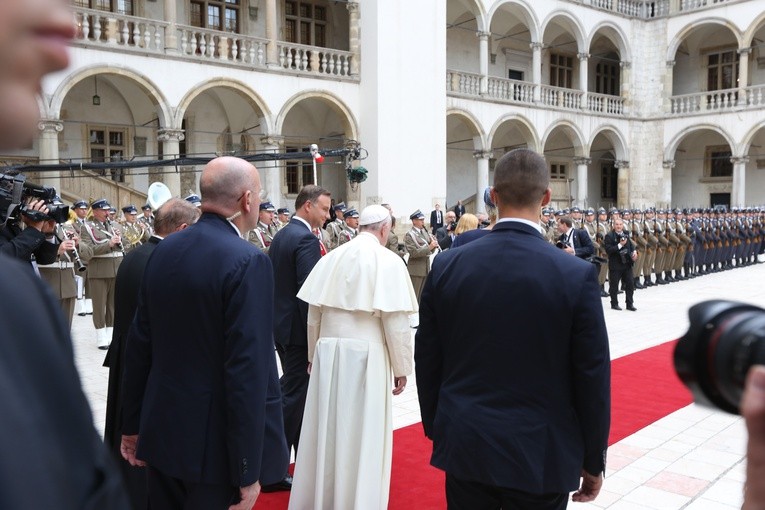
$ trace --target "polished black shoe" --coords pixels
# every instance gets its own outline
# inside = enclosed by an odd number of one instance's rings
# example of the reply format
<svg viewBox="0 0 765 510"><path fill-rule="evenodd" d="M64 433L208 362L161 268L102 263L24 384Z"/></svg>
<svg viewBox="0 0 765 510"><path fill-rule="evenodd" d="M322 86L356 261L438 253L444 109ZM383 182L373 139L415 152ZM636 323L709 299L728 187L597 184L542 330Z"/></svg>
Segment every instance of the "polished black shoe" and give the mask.
<svg viewBox="0 0 765 510"><path fill-rule="evenodd" d="M661 285L665 285L669 283L669 282L663 279L657 279L657 284Z"/></svg>
<svg viewBox="0 0 765 510"><path fill-rule="evenodd" d="M600 291L601 297L609 297L609 293L602 289Z"/></svg>
<svg viewBox="0 0 765 510"><path fill-rule="evenodd" d="M636 307L633 306L635 305L630 305L626 307L627 310L632 311L637 311Z"/></svg>
<svg viewBox="0 0 765 510"><path fill-rule="evenodd" d="M639 282L636 282L635 284L635 288L638 289L645 289L645 286Z"/></svg>
<svg viewBox="0 0 765 510"><path fill-rule="evenodd" d="M293 476L286 475L284 479L274 484L265 485L261 487L261 492L266 493L278 492L283 491L290 491L292 487Z"/></svg>
<svg viewBox="0 0 765 510"><path fill-rule="evenodd" d="M612 303L611 308L611 309L616 310L622 311L621 310L623 309L618 305L613 305Z"/></svg>
<svg viewBox="0 0 765 510"><path fill-rule="evenodd" d="M87 315L85 312L81 312L76 315L81 316L83 317Z"/></svg>

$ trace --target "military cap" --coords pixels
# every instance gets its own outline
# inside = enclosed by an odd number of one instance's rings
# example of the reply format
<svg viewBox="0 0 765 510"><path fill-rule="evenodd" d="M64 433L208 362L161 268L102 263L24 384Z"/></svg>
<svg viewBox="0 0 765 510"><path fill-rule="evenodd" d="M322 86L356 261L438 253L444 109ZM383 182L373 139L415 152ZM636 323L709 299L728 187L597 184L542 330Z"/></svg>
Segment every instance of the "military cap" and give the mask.
<svg viewBox="0 0 765 510"><path fill-rule="evenodd" d="M425 219L425 217L423 213L418 209L409 216L410 220L419 219Z"/></svg>
<svg viewBox="0 0 765 510"><path fill-rule="evenodd" d="M645 209L645 213L655 213L655 208L651 206Z"/></svg>
<svg viewBox="0 0 765 510"><path fill-rule="evenodd" d="M600 207L597 212L598 212L599 216L601 214L607 214L607 212L605 208L604 207Z"/></svg>
<svg viewBox="0 0 765 510"><path fill-rule="evenodd" d="M609 213L611 214L618 213L619 211L616 207L612 207L609 209Z"/></svg>
<svg viewBox="0 0 765 510"><path fill-rule="evenodd" d="M276 210L278 214L290 214L290 212L289 208L280 208Z"/></svg>
<svg viewBox="0 0 765 510"><path fill-rule="evenodd" d="M265 201L267 202L262 202L259 207L259 210L264 211L273 212L277 211L273 205L270 201Z"/></svg>
<svg viewBox="0 0 765 510"><path fill-rule="evenodd" d="M201 198L196 194L191 194L184 198L188 202L189 202L198 207L201 206Z"/></svg>
<svg viewBox="0 0 765 510"><path fill-rule="evenodd" d="M108 209L110 213L116 213L117 211L117 209L115 207L111 206L112 207L108 207L110 208Z"/></svg>
<svg viewBox="0 0 765 510"><path fill-rule="evenodd" d="M643 212L640 208L636 208L632 210L633 215L634 214L642 214Z"/></svg>
<svg viewBox="0 0 765 510"><path fill-rule="evenodd" d="M577 206L575 206L571 208L570 212L572 213L577 212L581 212L581 209Z"/></svg>
<svg viewBox="0 0 765 510"><path fill-rule="evenodd" d="M486 206L492 208L492 209L496 207L494 203L491 198L491 194L490 193L492 189L490 186L485 188L483 196L483 199Z"/></svg>
<svg viewBox="0 0 765 510"><path fill-rule="evenodd" d="M344 202L341 202L337 204L333 207L334 211L346 212L346 204L345 206Z"/></svg>
<svg viewBox="0 0 765 510"><path fill-rule="evenodd" d="M585 212L586 215L593 215L595 214L595 210L592 208L587 208Z"/></svg>
<svg viewBox="0 0 765 510"><path fill-rule="evenodd" d="M91 204L91 208L95 210L97 209L100 210L107 210L111 209L111 205L109 203L106 199L98 199Z"/></svg>
<svg viewBox="0 0 765 510"><path fill-rule="evenodd" d="M137 208L133 205L132 204L122 208L123 213L128 214L137 214Z"/></svg>
<svg viewBox="0 0 765 510"><path fill-rule="evenodd" d="M565 216L566 214L565 210L559 210L554 213L557 217Z"/></svg>
<svg viewBox="0 0 765 510"><path fill-rule="evenodd" d="M567 208L566 208L562 210L563 213L567 215L571 213L571 209Z"/></svg>
<svg viewBox="0 0 765 510"><path fill-rule="evenodd" d="M359 218L359 214L357 210L355 208L351 208L351 209L346 210L344 215L347 217L355 218ZM423 217L424 219L424 214Z"/></svg>
<svg viewBox="0 0 765 510"><path fill-rule="evenodd" d="M84 200L78 200L73 203L73 209L87 209L88 205L86 201Z"/></svg>
<svg viewBox="0 0 765 510"><path fill-rule="evenodd" d="M544 215L549 216L551 213L550 209L546 208L544 208L541 210L541 214Z"/></svg>
<svg viewBox="0 0 765 510"><path fill-rule="evenodd" d="M146 211L147 210L151 211L150 210L152 209L151 205L147 204L145 204L142 208L142 210Z"/></svg>

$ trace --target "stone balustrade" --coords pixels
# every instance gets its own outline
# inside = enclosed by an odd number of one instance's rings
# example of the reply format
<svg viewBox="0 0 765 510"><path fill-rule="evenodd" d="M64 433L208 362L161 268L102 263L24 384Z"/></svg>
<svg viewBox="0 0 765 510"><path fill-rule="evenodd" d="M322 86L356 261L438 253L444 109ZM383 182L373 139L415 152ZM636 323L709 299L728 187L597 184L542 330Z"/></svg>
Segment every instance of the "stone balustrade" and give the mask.
<svg viewBox="0 0 765 510"><path fill-rule="evenodd" d="M533 104L534 100L533 95L535 86L531 83L520 81L494 77L489 77L487 95L493 99L497 99L510 102L517 103Z"/></svg>
<svg viewBox="0 0 765 510"><path fill-rule="evenodd" d="M212 61L224 61L228 63L235 63L261 67L265 67L265 54L268 40L260 38L241 35L234 33L217 31L182 25L178 25L178 51L183 55L190 58Z"/></svg>
<svg viewBox="0 0 765 510"><path fill-rule="evenodd" d="M581 100L583 92L579 90L549 86L550 85L541 85L541 93L540 100L543 105L570 110L580 110Z"/></svg>
<svg viewBox="0 0 765 510"><path fill-rule="evenodd" d="M614 115L621 116L625 114L625 102L623 97L588 92L587 103L588 101L588 108L591 112L608 115Z"/></svg>
<svg viewBox="0 0 765 510"><path fill-rule="evenodd" d="M480 74L449 70L447 72L447 92L451 92L475 96L480 96L480 85L482 77Z"/></svg>
<svg viewBox="0 0 765 510"><path fill-rule="evenodd" d="M139 207L146 203L147 195L134 189L127 183L118 183L107 177L101 176L97 172L88 170L76 170L70 173L68 172L61 176L61 184L60 195L72 199L84 199L89 201L104 197L114 206L119 208L131 204Z"/></svg>
<svg viewBox="0 0 765 510"><path fill-rule="evenodd" d="M351 61L353 57L352 52L290 43L279 41L277 47L279 66L288 70L339 77L350 77Z"/></svg>
<svg viewBox="0 0 765 510"><path fill-rule="evenodd" d="M680 11L686 12L703 8L709 5L715 5L727 2L729 0L680 0L680 6L679 4Z"/></svg>
<svg viewBox="0 0 765 510"><path fill-rule="evenodd" d="M74 14L77 31L75 37L75 41L104 46L119 46L126 49L144 52L164 53L164 35L165 29L168 25L166 22L83 8L76 8Z"/></svg>
<svg viewBox="0 0 765 510"><path fill-rule="evenodd" d="M738 99L739 89L727 89L722 90L680 95L671 97L671 109L670 113L673 115L680 115L698 113L707 113L711 111L719 111L732 110L738 106Z"/></svg>

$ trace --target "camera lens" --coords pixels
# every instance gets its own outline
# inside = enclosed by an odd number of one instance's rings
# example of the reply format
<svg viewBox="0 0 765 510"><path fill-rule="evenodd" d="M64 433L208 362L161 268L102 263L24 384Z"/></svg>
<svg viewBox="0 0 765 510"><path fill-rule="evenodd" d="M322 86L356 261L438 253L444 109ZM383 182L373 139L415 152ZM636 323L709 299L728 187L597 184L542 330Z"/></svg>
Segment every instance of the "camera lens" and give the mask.
<svg viewBox="0 0 765 510"><path fill-rule="evenodd" d="M689 311L690 325L688 332L680 339L675 349L674 358L675 368L680 378L692 392L697 403L714 406L737 415L747 372L753 364L765 364L765 310L749 305L729 301L713 300L694 305Z"/></svg>

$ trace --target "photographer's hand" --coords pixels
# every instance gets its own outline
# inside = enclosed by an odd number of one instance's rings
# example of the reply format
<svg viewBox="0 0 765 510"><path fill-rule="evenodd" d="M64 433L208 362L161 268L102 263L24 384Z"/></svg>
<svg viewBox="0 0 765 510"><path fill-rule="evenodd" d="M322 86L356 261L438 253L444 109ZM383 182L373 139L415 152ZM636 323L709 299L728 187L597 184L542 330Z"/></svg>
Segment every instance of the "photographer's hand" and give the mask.
<svg viewBox="0 0 765 510"><path fill-rule="evenodd" d="M41 200L35 199L31 199L27 205L28 209L41 212L43 214L47 215L49 211L45 203ZM47 234L48 232L44 230L46 221L33 221L26 215L22 214L22 220L27 227L32 227L39 231Z"/></svg>
<svg viewBox="0 0 765 510"><path fill-rule="evenodd" d="M741 403L741 412L745 419L748 433L746 474L747 480L745 487L744 500L742 510L753 510L765 507L765 366L755 365L749 370Z"/></svg>

